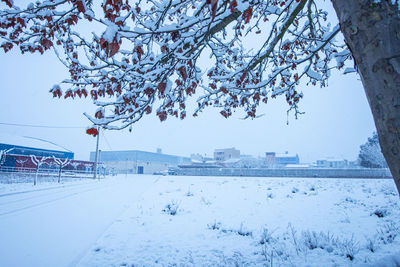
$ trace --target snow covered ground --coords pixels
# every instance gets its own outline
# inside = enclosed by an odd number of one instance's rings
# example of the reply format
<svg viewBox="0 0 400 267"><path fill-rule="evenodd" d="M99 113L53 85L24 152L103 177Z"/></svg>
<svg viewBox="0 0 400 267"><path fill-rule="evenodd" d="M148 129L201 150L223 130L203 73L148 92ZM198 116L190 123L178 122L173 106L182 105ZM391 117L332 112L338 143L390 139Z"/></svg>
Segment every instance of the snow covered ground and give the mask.
<svg viewBox="0 0 400 267"><path fill-rule="evenodd" d="M15 194L20 186L22 191L29 191L26 185L0 185L0 266L188 266L400 266L400 202L392 180L346 179L222 177L191 177L132 175L109 178L101 181L82 180L39 191Z"/></svg>

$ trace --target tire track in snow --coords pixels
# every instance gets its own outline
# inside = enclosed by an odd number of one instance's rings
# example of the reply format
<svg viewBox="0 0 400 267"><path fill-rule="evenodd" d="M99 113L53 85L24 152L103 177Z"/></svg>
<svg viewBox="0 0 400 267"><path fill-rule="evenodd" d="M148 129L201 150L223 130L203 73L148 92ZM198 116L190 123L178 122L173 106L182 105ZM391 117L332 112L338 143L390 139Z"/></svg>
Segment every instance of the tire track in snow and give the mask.
<svg viewBox="0 0 400 267"><path fill-rule="evenodd" d="M0 198L5 197L7 197L22 194L37 192L50 190L55 189L65 188L69 187L73 187L81 185L84 185L88 183L82 182L84 183L73 184L69 185L63 184L63 186L56 186L43 188L31 190L22 191L12 192L8 193L0 194Z"/></svg>
<svg viewBox="0 0 400 267"><path fill-rule="evenodd" d="M109 188L109 187L108 183L107 185L98 186L96 187L71 193L67 192L68 194L61 197L58 197L51 200L44 201L26 206L18 207L8 211L4 212L0 212L0 217L1 217L12 214L27 210L45 205L54 203L55 202L61 200L81 194L101 189ZM43 195L43 197L48 196L53 194L49 194L47 195Z"/></svg>
<svg viewBox="0 0 400 267"><path fill-rule="evenodd" d="M68 188L70 188L74 189L77 187L81 188L84 187L91 187L94 185L92 184L85 183L82 183L78 184L70 185L66 186L62 186L47 188L35 190L26 191L7 194L1 195L0 196L0 206L23 201L28 200L44 197L60 193L61 190L61 192ZM35 194L36 192L41 193L41 191L45 191L50 190L51 188L51 192L43 194L39 194L29 197L24 198L20 198L4 202L3 201L2 197L7 197L12 198L21 194Z"/></svg>

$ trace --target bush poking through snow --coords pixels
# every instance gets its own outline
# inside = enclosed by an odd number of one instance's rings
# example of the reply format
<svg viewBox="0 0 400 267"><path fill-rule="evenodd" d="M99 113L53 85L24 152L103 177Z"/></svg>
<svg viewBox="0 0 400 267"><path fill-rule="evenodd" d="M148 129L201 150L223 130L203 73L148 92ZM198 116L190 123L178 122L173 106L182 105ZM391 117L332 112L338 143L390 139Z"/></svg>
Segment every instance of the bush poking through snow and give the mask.
<svg viewBox="0 0 400 267"><path fill-rule="evenodd" d="M185 195L188 197L194 196L194 194L190 191L190 187Z"/></svg>
<svg viewBox="0 0 400 267"><path fill-rule="evenodd" d="M221 228L221 224L220 222L216 222L216 220L214 220L214 222L210 224L207 224L208 229L213 230L219 230Z"/></svg>
<svg viewBox="0 0 400 267"><path fill-rule="evenodd" d="M266 244L271 244L273 242L274 238L272 236L273 233L266 228L263 228L262 231L260 239L259 244L263 245Z"/></svg>
<svg viewBox="0 0 400 267"><path fill-rule="evenodd" d="M367 242L366 247L369 251L373 253L376 252L377 247L376 242L377 241L376 238L367 238Z"/></svg>
<svg viewBox="0 0 400 267"><path fill-rule="evenodd" d="M209 200L204 197L202 197L201 200L201 202L207 206L210 206L212 204L210 200Z"/></svg>
<svg viewBox="0 0 400 267"><path fill-rule="evenodd" d="M360 248L359 244L355 239L353 234L352 237L349 239L345 239L342 241L338 243L338 247L342 253L347 258L351 261L353 261L355 257L355 255L359 252Z"/></svg>
<svg viewBox="0 0 400 267"><path fill-rule="evenodd" d="M295 187L293 187L291 192L294 193L295 193L299 192L299 189Z"/></svg>
<svg viewBox="0 0 400 267"><path fill-rule="evenodd" d="M385 224L381 229L380 229L376 232L378 232L378 239L384 244L390 244L394 241L398 234L400 234L400 228L396 226L393 222Z"/></svg>
<svg viewBox="0 0 400 267"><path fill-rule="evenodd" d="M302 237L303 243L305 247L311 250L318 248L323 249L330 253L334 250L333 248L339 244L338 240L331 234L329 232L326 234L322 232L318 233L314 231L303 231L302 233Z"/></svg>
<svg viewBox="0 0 400 267"><path fill-rule="evenodd" d="M372 213L369 215L375 215L379 218L382 218L387 216L388 214L389 216L389 212L385 209L377 209Z"/></svg>
<svg viewBox="0 0 400 267"><path fill-rule="evenodd" d="M238 234L242 236L252 236L252 232L248 230L243 227L243 223L242 222L240 228L237 232Z"/></svg>
<svg viewBox="0 0 400 267"><path fill-rule="evenodd" d="M181 204L176 201L171 201L170 203L166 205L164 209L162 211L168 214L173 216L176 215L179 207L179 205Z"/></svg>
<svg viewBox="0 0 400 267"><path fill-rule="evenodd" d="M397 196L397 191L396 193L395 187L391 186L387 184L383 185L380 191L381 192L385 195L389 196L389 195L393 196Z"/></svg>
<svg viewBox="0 0 400 267"><path fill-rule="evenodd" d="M272 193L268 193L267 196L267 198L272 199L274 198L274 194Z"/></svg>
<svg viewBox="0 0 400 267"><path fill-rule="evenodd" d="M214 223L210 224L207 225L208 229L213 230L219 230L223 233L232 233L237 234L241 236L251 236L253 235L252 231L247 230L244 226L243 228L243 223L241 223L241 225L239 229L230 229L222 228L221 223L214 221Z"/></svg>

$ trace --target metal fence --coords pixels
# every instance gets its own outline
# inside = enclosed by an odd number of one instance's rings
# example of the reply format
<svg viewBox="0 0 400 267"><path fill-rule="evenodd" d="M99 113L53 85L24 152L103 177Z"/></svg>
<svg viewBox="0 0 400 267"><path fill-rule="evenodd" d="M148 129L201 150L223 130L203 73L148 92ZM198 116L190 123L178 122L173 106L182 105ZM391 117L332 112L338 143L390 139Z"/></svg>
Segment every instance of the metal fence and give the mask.
<svg viewBox="0 0 400 267"><path fill-rule="evenodd" d="M85 178L93 178L94 174L93 171L73 170L70 169L66 170L61 170L61 175L59 172L59 168L41 168L37 169L35 168L13 167L8 167L2 166L0 169L0 183L10 183L29 182L33 181L36 174L39 181L44 181L48 182L57 181L60 174L62 179ZM100 172L97 178L104 178L104 174Z"/></svg>

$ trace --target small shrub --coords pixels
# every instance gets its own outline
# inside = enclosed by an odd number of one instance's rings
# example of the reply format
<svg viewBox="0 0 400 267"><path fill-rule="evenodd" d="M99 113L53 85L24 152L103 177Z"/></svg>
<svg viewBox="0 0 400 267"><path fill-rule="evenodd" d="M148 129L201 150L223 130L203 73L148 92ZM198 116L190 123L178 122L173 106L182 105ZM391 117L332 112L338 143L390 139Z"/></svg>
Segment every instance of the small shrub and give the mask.
<svg viewBox="0 0 400 267"><path fill-rule="evenodd" d="M268 193L267 196L267 198L272 199L275 197L273 193Z"/></svg>
<svg viewBox="0 0 400 267"><path fill-rule="evenodd" d="M170 203L166 205L164 209L162 211L168 214L173 216L176 215L179 207L179 203L175 201L171 201Z"/></svg>
<svg viewBox="0 0 400 267"><path fill-rule="evenodd" d="M387 184L383 186L382 187L380 191L386 195L397 196L397 193L395 189L392 185L387 185Z"/></svg>
<svg viewBox="0 0 400 267"><path fill-rule="evenodd" d="M313 232L307 231L303 232L302 231L302 236L304 244L307 248L311 250L315 249L319 247L318 236L316 232L312 231Z"/></svg>
<svg viewBox="0 0 400 267"><path fill-rule="evenodd" d="M203 197L202 196L201 201L202 203L208 206L210 206L212 204L211 201Z"/></svg>
<svg viewBox="0 0 400 267"><path fill-rule="evenodd" d="M322 232L318 233L314 231L310 232L311 231L303 231L302 234L303 242L306 247L311 250L318 248L324 249L329 253L333 252L333 247L338 245L338 240L331 234L329 232L326 234Z"/></svg>
<svg viewBox="0 0 400 267"><path fill-rule="evenodd" d="M385 224L381 229L380 229L376 232L378 232L378 239L384 244L388 244L392 243L400 232L400 230L398 226L396 226L393 222Z"/></svg>
<svg viewBox="0 0 400 267"><path fill-rule="evenodd" d="M377 242L376 238L367 238L367 242L366 247L369 251L373 253L376 252L377 247L376 244L376 240Z"/></svg>
<svg viewBox="0 0 400 267"><path fill-rule="evenodd" d="M240 228L237 232L238 234L242 236L252 236L252 232L247 230L243 227L243 223L242 222Z"/></svg>
<svg viewBox="0 0 400 267"><path fill-rule="evenodd" d="M390 215L389 214L388 210L384 209L376 209L375 211L370 214L371 215L376 215L378 218L382 218L388 216L386 215Z"/></svg>
<svg viewBox="0 0 400 267"><path fill-rule="evenodd" d="M291 192L294 193L295 193L299 192L299 189L295 187L293 187Z"/></svg>
<svg viewBox="0 0 400 267"><path fill-rule="evenodd" d="M347 202L355 204L358 202L356 200L350 197L346 197L345 200L345 202Z"/></svg>
<svg viewBox="0 0 400 267"><path fill-rule="evenodd" d="M267 229L268 228L263 228L260 239L259 244L263 245L264 244L271 244L273 240L274 240L272 236L272 232Z"/></svg>
<svg viewBox="0 0 400 267"><path fill-rule="evenodd" d="M188 197L194 196L194 194L190 191L190 187L185 195Z"/></svg>
<svg viewBox="0 0 400 267"><path fill-rule="evenodd" d="M347 258L351 261L355 260L355 256L359 251L360 250L359 243L354 239L354 235L351 235L353 236L349 239L345 239L337 244L338 247L342 253Z"/></svg>
<svg viewBox="0 0 400 267"><path fill-rule="evenodd" d="M208 229L213 230L219 230L221 228L221 224L220 222L216 222L216 220L214 220L214 222L210 224L207 224Z"/></svg>

